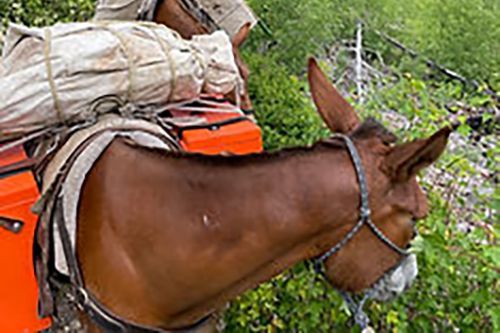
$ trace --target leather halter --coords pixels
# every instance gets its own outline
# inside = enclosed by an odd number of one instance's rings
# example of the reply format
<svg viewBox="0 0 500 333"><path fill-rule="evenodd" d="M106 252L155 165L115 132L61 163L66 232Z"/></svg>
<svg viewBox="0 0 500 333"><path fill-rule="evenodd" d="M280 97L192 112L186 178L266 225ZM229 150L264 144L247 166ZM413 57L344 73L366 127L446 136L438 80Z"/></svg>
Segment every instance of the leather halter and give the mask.
<svg viewBox="0 0 500 333"><path fill-rule="evenodd" d="M342 139L346 145L354 166L360 190L360 199L361 203L360 208L360 217L358 221L350 231L336 244L329 250L314 261L314 267L317 273L324 274L324 262L343 248L359 231L363 225L367 225L380 240L393 250L402 256L407 256L410 252L406 249L401 248L395 244L375 225L371 219L371 212L369 206L369 195L366 177L360 156L353 142L348 136L341 134L336 134L334 138Z"/></svg>
<svg viewBox="0 0 500 333"><path fill-rule="evenodd" d="M343 248L359 231L366 224L374 234L384 243L390 248L399 254L403 257L407 257L410 253L410 250L401 248L395 244L375 225L371 219L371 212L369 206L369 194L366 177L361 159L357 150L350 137L342 134L336 134L333 138L338 138L344 141L354 166L360 190L360 216L358 221L350 231L336 244L325 253L313 261L313 267L317 274L325 277L324 262ZM364 304L372 295L372 291L367 291L360 301L356 301L348 292L337 290L346 303L353 315L355 323L363 330L367 329L370 321L368 317L363 310Z"/></svg>

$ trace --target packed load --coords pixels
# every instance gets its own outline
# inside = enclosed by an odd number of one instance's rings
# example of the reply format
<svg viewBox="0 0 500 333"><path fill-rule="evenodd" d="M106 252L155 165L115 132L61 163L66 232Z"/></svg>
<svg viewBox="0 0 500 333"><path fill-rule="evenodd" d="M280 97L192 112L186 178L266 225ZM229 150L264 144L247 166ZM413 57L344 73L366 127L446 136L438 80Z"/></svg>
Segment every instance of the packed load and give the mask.
<svg viewBox="0 0 500 333"><path fill-rule="evenodd" d="M222 29L226 31L231 37L235 35L243 25L249 22L252 27L257 23L257 17L244 0L177 0L179 5L191 14L211 31ZM96 12L93 20L141 20L152 21L156 8L159 4L159 0L98 0L96 6Z"/></svg>
<svg viewBox="0 0 500 333"><path fill-rule="evenodd" d="M97 98L108 95L115 95L122 100L138 105L162 105L196 98L202 92L220 94L225 94L242 89L242 80L235 62L229 37L222 30L209 35L194 36L190 41L183 40L176 32L161 25L146 22L103 22L59 24L48 28L28 28L18 25L12 25L7 33L3 55L3 65L0 69L0 136L24 133L59 123L77 122L92 117L94 110L90 107Z"/></svg>

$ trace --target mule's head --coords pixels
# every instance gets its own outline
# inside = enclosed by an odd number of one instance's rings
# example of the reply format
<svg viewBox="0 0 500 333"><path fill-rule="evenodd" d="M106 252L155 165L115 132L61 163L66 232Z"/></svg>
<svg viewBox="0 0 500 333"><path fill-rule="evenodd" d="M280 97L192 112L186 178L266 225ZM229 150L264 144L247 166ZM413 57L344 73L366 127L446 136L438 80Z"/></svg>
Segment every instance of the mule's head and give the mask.
<svg viewBox="0 0 500 333"><path fill-rule="evenodd" d="M361 156L368 183L371 218L374 223L393 243L402 248L407 248L414 235L414 229L416 221L426 216L428 210L427 199L417 182L416 176L418 172L438 159L445 148L451 129L447 127L442 129L430 137L396 145L396 137L374 121L368 121L362 124L352 106L339 94L319 68L315 60L311 59L309 63L308 75L312 96L320 114L332 132L347 134L351 137ZM354 292L362 291L372 285L401 261L402 256L377 237L368 227L364 226L359 233L338 252L325 262L326 273L331 283L339 289ZM345 234L352 228L352 224L342 229ZM356 223L359 217L357 211L351 223Z"/></svg>
<svg viewBox="0 0 500 333"><path fill-rule="evenodd" d="M159 3L155 13L154 20L157 23L163 24L179 33L184 39L190 39L194 35L207 34L212 31L202 23L177 0L164 0ZM232 38L233 53L240 75L243 79L243 85L240 96L235 96L235 93L230 93L227 97L233 102L239 100L241 108L249 111L254 109L248 93L248 85L249 71L247 66L240 54L239 49L243 44L247 38L251 29L251 23L246 23L240 29Z"/></svg>

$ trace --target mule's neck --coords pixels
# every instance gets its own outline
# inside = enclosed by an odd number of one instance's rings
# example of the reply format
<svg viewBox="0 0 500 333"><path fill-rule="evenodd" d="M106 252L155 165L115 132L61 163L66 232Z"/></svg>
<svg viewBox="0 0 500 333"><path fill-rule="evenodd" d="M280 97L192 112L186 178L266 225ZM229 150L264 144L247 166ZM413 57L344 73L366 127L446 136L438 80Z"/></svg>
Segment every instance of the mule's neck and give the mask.
<svg viewBox="0 0 500 333"><path fill-rule="evenodd" d="M220 283L220 287L204 294L203 290L192 289L193 298L199 298L177 314L182 318L196 309L217 307L240 293L269 279L299 262L324 253L342 238L358 217L358 185L349 155L345 149L320 146L309 150L265 156L243 157L194 157L168 158L157 165L166 175L164 186L174 187L183 202L190 202L189 212L185 212L186 223L191 223L200 230L197 236L188 236L191 250L185 260L205 263L186 272L186 276L202 274L212 270L214 274L214 284L218 284L221 275L228 279ZM180 170L184 170L182 176L174 176ZM167 216L169 207L161 215Z"/></svg>
<svg viewBox="0 0 500 333"><path fill-rule="evenodd" d="M107 193L106 188L114 190L116 195L94 200L97 208L106 207L103 216L113 217L101 226L97 225L92 229L114 230L110 237L116 240L114 249L107 249L109 238L103 243L94 245L109 252L121 248L119 252L125 259L96 258L100 262L98 275L105 266L108 276L136 282L142 288L135 290L128 288L96 296L111 303L120 293L131 299L150 298L150 305L137 309L129 303L118 304L112 309L133 319L146 320L148 324L172 328L189 325L248 289L252 288L299 262L326 252L357 219L358 193L356 178L348 153L343 149L319 147L295 153L286 153L258 157L174 157L121 145L113 144L96 169L109 171L89 180L89 186L105 186L97 193ZM95 211L90 204L84 204L82 210ZM140 209L128 209L140 200ZM109 289L117 288L116 282L110 283ZM150 313L161 313L153 319Z"/></svg>
<svg viewBox="0 0 500 333"><path fill-rule="evenodd" d="M303 236L300 232L316 233L328 229L335 229L340 226L354 223L358 215L359 197L358 183L349 154L345 149L320 146L309 149L272 154L248 156L218 157L193 156L168 158L170 166L165 182L172 183L171 175L178 170L186 170L181 179L175 178L181 183L193 185L203 190L200 194L209 193L210 197L204 200L206 204L220 210L227 210L225 206L230 206L236 213L231 215L237 218L242 228L254 228L262 224L271 229L281 229L285 234L299 230L296 236ZM166 161L161 161L159 167L165 170ZM188 193L195 195L196 190L190 191L186 189Z"/></svg>

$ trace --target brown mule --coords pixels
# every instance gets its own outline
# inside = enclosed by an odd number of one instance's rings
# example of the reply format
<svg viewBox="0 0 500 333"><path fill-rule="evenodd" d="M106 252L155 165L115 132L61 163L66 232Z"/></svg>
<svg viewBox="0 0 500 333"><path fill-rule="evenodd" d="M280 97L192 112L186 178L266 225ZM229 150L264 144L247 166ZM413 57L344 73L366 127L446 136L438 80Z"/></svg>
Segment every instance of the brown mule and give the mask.
<svg viewBox="0 0 500 333"><path fill-rule="evenodd" d="M217 157L164 152L136 147L122 140L115 141L97 162L85 183L80 204L77 237L77 253L86 286L99 301L114 313L133 322L163 329L178 329L191 325L243 292L258 285L299 262L322 255L343 239L359 219L359 185L350 156L342 142L332 138L308 148L298 148L260 155ZM415 176L417 172L435 161L445 148L450 129L444 128L429 138L397 145L392 144L396 138L381 126L371 121L361 124L353 109L346 103L312 60L308 66L312 94L319 110L331 130L349 135L360 155L367 179L372 222L397 246L405 248L412 238L414 221L425 216L428 208L425 197L418 185ZM325 274L333 286L344 291L359 292L369 287L400 261L401 256L364 226L350 241L325 262Z"/></svg>
<svg viewBox="0 0 500 333"><path fill-rule="evenodd" d="M210 33L210 29L201 22L181 4L180 0L159 0L157 6L153 21L157 23L166 25L170 28L179 32L184 39L189 39L194 35ZM247 111L251 111L253 107L248 91L249 70L240 53L239 49L247 38L251 28L249 22L245 25L243 25L239 32L232 38L233 52L237 66L244 82L243 90L241 96L228 96L228 98L234 102L239 99L241 108Z"/></svg>

